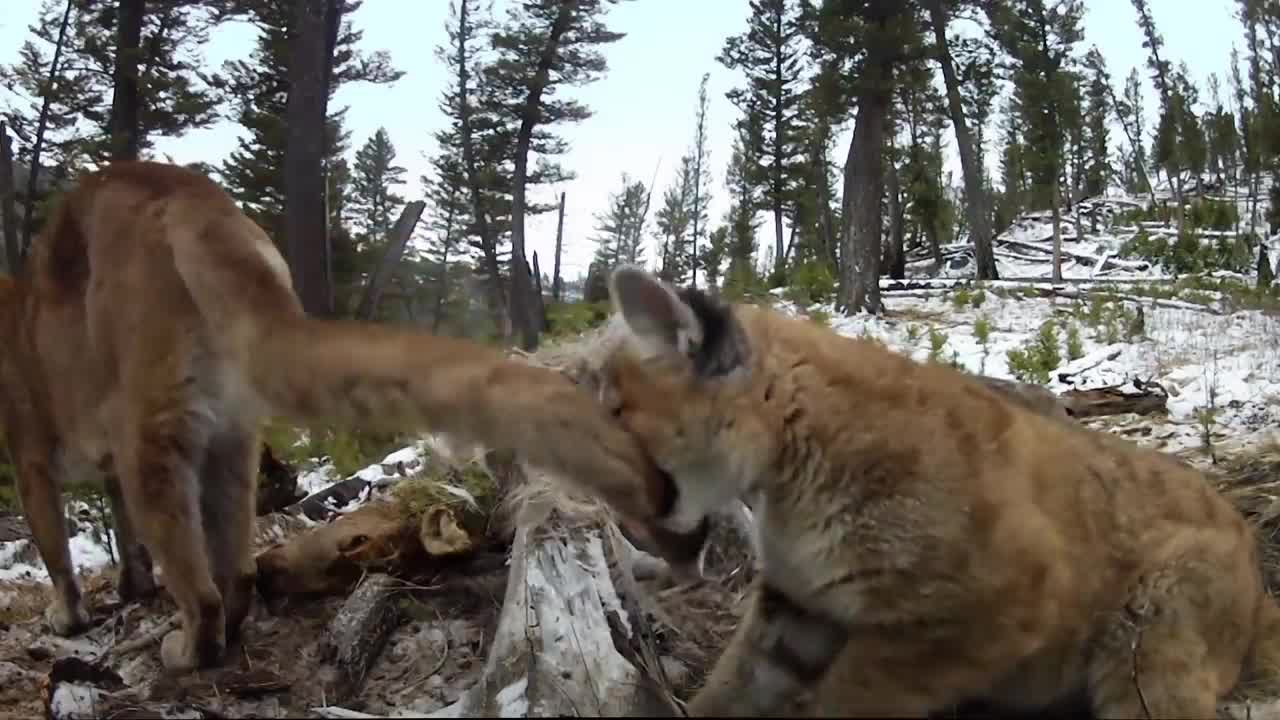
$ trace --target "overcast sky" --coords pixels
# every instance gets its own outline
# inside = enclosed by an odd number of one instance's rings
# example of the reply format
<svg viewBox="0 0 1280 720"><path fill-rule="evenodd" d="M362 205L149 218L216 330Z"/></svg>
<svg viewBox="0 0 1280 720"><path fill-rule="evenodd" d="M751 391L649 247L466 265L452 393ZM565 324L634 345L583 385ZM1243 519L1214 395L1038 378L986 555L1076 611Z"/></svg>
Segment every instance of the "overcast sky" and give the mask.
<svg viewBox="0 0 1280 720"><path fill-rule="evenodd" d="M573 93L595 112L586 122L561 128L572 149L561 161L578 176L562 186L538 188L535 200L550 201L562 190L567 193L563 273L569 279L584 273L594 248L594 214L603 211L623 172L648 183L658 169L656 201L692 140L697 89L701 74L709 72L709 134L714 189L710 210L713 226L727 209L723 176L733 137L730 125L737 112L724 96L740 79L714 61L726 37L745 28L748 0L635 0L611 8L607 23L627 36L605 49L609 68L602 80ZM339 91L334 102L347 107L346 126L351 133L352 154L380 125L386 128L411 181L401 194L415 200L434 145L430 133L443 124L437 101L447 82L446 69L434 60L433 48L448 41L444 28L448 11L448 0L369 0L350 18L363 35L364 50L386 49L405 76L389 87L350 83ZM1150 0L1151 9L1165 41L1165 56L1174 62L1185 61L1201 88L1210 73L1218 73L1225 93L1231 46L1243 47L1243 30L1234 16L1235 0ZM1101 49L1113 78L1119 82L1137 65L1146 81L1145 52L1131 3L1124 0L1086 0L1083 51L1094 43ZM219 165L234 147L241 128L229 121L179 138L158 140L156 149L178 162L204 161ZM3 0L4 12L0 16L0 63L12 63L37 13L40 0ZM248 56L255 31L245 23L222 27L211 38L205 57L215 66L227 59ZM544 271L550 273L555 228L555 212L527 223L529 251L538 251ZM842 163L848 138L847 128L833 157ZM762 223L761 240L772 233L772 223ZM1154 106L1154 92L1148 87L1147 113ZM510 0L496 0L499 17Z"/></svg>

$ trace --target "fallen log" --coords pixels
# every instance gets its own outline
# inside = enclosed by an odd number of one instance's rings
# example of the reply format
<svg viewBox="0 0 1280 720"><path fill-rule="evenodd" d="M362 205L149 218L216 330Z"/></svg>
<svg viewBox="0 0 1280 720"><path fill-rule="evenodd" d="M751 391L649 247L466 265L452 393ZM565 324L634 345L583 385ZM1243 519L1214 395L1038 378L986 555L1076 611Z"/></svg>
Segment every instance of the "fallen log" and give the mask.
<svg viewBox="0 0 1280 720"><path fill-rule="evenodd" d="M393 598L396 585L393 578L385 574L373 574L365 577L356 590L346 601L330 623L328 635L321 645L321 659L332 665L335 675L325 694L342 703L358 694L370 669L385 645L389 635L400 621L400 613Z"/></svg>
<svg viewBox="0 0 1280 720"><path fill-rule="evenodd" d="M526 521L518 524L511 552L510 574L502 610L482 678L456 702L427 716L434 717L669 716L677 715L675 706L647 673L640 670L616 647L615 632L633 638L639 618L629 616L620 603L605 560L600 529L595 526L566 527L555 520L559 513L553 511L546 521L535 526Z"/></svg>
<svg viewBox="0 0 1280 720"><path fill-rule="evenodd" d="M1056 285L1049 287L1029 287L1028 291L1036 293L1039 297L1057 297L1065 299L1082 300L1088 300L1091 292L1119 301L1134 303L1141 305L1148 304L1158 307L1187 310L1217 315L1223 315L1222 311L1212 306L1173 299L1158 298L1125 294L1103 289L1086 290L1074 288L1061 287ZM1104 285L1110 281L1100 281Z"/></svg>
<svg viewBox="0 0 1280 720"><path fill-rule="evenodd" d="M1165 394L1144 388L1135 392L1127 392L1120 386L1105 387L1081 390L1077 389L1067 390L1061 396L1072 416L1078 419L1092 417L1127 414L1149 415L1167 413L1167 398Z"/></svg>

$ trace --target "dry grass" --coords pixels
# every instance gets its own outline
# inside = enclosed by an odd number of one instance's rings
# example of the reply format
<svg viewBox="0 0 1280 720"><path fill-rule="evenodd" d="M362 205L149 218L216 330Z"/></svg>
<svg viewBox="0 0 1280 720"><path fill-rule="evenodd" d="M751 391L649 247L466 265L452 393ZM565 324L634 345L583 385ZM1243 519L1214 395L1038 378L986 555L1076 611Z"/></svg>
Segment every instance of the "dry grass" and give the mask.
<svg viewBox="0 0 1280 720"><path fill-rule="evenodd" d="M1219 459L1220 490L1257 526L1262 553L1263 570L1271 593L1280 593L1280 447L1268 446L1247 454L1242 454Z"/></svg>
<svg viewBox="0 0 1280 720"><path fill-rule="evenodd" d="M41 583L10 581L4 583L0 590L0 625L24 624L38 618L48 603L47 587Z"/></svg>

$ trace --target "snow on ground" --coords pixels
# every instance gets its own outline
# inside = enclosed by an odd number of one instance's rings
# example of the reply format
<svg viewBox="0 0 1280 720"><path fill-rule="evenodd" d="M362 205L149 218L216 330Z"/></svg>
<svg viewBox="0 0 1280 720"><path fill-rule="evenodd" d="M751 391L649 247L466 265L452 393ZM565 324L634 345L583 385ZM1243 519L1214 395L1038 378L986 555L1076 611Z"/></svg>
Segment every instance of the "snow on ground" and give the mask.
<svg viewBox="0 0 1280 720"><path fill-rule="evenodd" d="M1046 213L1028 213L997 239L995 251L1002 280L971 288L972 250L962 243L942 248L945 264L929 277L922 277L932 258L908 258L908 282L933 289L894 291L902 282L883 279L885 316L837 316L830 305L802 309L778 297L777 306L792 313L821 311L834 331L848 336L870 336L920 361L929 358L932 332L941 345L937 358L983 374L1013 379L1007 353L1026 344L1050 317L1058 321L1061 364L1051 373L1048 387L1057 392L1156 381L1169 392L1168 418L1109 419L1103 426L1196 462L1202 434L1201 413L1211 397L1217 409L1213 429L1220 451L1269 441L1280 423L1280 315L1255 311L1213 314L1203 304L1135 297L1129 302L1093 303L1086 294L1100 282L1126 293L1131 283L1168 283L1173 279L1161 266L1116 256L1138 228L1108 228L1114 214L1144 204L1146 199L1114 194L1082 203L1078 236L1073 212L1062 217L1065 289L1085 292L1086 300L1026 297L1027 279L1049 279L1052 230ZM377 488L397 481L431 453L466 462L477 457L477 449L457 449L438 437L427 436L354 474ZM71 539L72 560L78 571L92 571L111 562L107 544L94 538L85 504L72 500L67 507L79 530ZM47 582L47 573L29 540L0 543L0 581ZM324 457L301 467L298 489L307 494L318 492L343 479ZM1142 336L1129 341L1123 331L1140 303L1145 318ZM1065 346L1069 327L1078 329L1080 358L1070 360ZM1273 263L1280 257L1280 234L1267 239ZM976 332L980 319L990 327L985 345ZM368 492L339 511L350 512L368 500ZM1094 233L1088 210L1097 207L1099 233ZM1235 198L1243 219L1248 217L1247 199ZM1266 213L1264 186L1258 212ZM0 591L0 609L9 601ZM1158 223L1146 231L1163 232ZM1070 372L1069 383L1058 377ZM1215 294L1201 292L1201 300Z"/></svg>

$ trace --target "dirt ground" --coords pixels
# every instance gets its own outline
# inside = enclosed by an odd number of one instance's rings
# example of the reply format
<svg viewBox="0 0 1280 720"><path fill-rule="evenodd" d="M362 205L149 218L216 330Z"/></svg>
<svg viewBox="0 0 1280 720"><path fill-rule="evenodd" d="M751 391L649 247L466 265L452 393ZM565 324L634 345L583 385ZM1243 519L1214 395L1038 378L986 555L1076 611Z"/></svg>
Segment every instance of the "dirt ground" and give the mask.
<svg viewBox="0 0 1280 720"><path fill-rule="evenodd" d="M82 579L96 624L82 636L63 640L48 631L41 616L46 600L43 585L5 583L8 603L0 614L0 719L44 717L52 696L55 717L315 717L314 707L335 706L382 716L401 711L422 715L449 706L480 679L503 600L508 572L505 553L495 546L463 562L393 586L399 620L357 693L346 698L336 692L334 662L325 654L333 620L348 598L342 594L311 598L289 597L274 607L257 601L235 659L225 667L174 679L163 674L158 660L159 638L174 609L164 592L149 605L120 605L109 572ZM749 550L732 530L724 530L708 555L708 570L716 581L693 588L670 588L651 581L632 586L646 596L645 610L674 693L683 700L691 696L736 625L740 599L752 572ZM1261 529L1268 579L1280 583L1280 452L1224 461L1219 467L1223 489ZM301 524L276 521L271 530L260 533L265 545L306 529ZM616 582L619 592L625 594L629 583Z"/></svg>
<svg viewBox="0 0 1280 720"><path fill-rule="evenodd" d="M400 619L355 697L338 698L331 694L335 672L324 656L324 640L330 636L329 625L347 597L289 598L284 605L272 608L259 601L247 623L244 640L234 660L225 667L176 679L164 675L158 660L158 635L176 608L163 592L149 605L119 605L109 573L83 579L95 626L83 635L65 640L49 633L41 617L45 588L36 584L7 586L16 599L10 604L9 621L0 626L0 718L44 717L49 694L58 690L57 715L64 718L80 716L61 701L94 688L94 697L73 704L96 717L314 717L310 709L340 702L344 708L382 715L412 704L417 712L428 712L450 704L478 678L503 596L507 573L501 557L491 557L458 570L423 579L395 591Z"/></svg>

